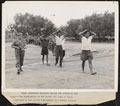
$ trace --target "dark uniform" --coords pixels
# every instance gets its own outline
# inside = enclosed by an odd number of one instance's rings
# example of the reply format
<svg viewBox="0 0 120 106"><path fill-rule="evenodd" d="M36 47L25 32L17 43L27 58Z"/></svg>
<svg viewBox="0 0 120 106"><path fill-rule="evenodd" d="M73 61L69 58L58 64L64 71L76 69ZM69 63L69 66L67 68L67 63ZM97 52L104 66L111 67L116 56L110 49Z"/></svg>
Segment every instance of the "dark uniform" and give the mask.
<svg viewBox="0 0 120 106"><path fill-rule="evenodd" d="M15 52L16 62L16 67L18 70L17 74L18 73L19 75L21 70L22 72L22 68L21 68L23 65L24 58L25 52L24 48L25 50L25 42L22 40L18 39L14 41L12 45L12 48L15 48Z"/></svg>

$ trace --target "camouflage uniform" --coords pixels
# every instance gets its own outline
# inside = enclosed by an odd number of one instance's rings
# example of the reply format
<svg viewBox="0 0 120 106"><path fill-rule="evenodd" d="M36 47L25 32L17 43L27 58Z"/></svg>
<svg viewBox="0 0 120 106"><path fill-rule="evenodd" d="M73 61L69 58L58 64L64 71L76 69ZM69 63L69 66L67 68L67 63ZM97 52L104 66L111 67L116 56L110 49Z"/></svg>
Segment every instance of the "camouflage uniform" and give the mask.
<svg viewBox="0 0 120 106"><path fill-rule="evenodd" d="M23 67L23 64L25 52L24 47L25 49L25 42L21 40L18 39L14 41L12 45L13 48L15 48L15 52L16 62L16 69L17 67L19 72L20 71L22 70L21 67L22 65Z"/></svg>

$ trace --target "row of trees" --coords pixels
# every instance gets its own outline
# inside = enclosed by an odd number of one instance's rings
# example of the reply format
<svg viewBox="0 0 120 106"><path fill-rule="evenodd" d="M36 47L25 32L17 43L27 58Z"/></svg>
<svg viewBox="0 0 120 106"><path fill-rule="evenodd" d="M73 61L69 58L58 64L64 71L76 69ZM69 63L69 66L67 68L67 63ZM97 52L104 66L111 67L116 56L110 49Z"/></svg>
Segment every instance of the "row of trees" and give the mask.
<svg viewBox="0 0 120 106"><path fill-rule="evenodd" d="M97 39L101 40L102 39L110 38L114 38L114 13L110 13L106 12L103 14L94 14L90 16L86 16L85 18L81 19L73 19L69 21L68 21L66 26L63 26L60 28L68 33L68 37L72 37L76 39L79 39L78 33L81 31L85 30L83 29L88 29L93 31L97 33Z"/></svg>
<svg viewBox="0 0 120 106"><path fill-rule="evenodd" d="M66 31L67 33L68 38L73 38L77 40L78 39L79 39L78 33L81 31L85 30L83 29L88 29L93 31L97 33L97 40L98 38L100 42L101 39L112 38L114 38L114 13L110 13L106 12L103 14L96 14L96 13L90 16L86 16L85 18L81 19L73 19L67 22L68 23L64 26L61 26L60 29ZM31 14L28 13L24 14L18 13L20 14L16 14L16 16L14 18L14 24L10 24L7 29L6 32L13 33L13 30L16 30L17 32L21 32L25 35L28 34L29 38L39 38L37 37L41 36L41 28L45 28L45 34L47 34L48 35L57 30L57 29L53 23L51 21L44 17L39 16L35 16ZM8 34L5 35L8 36Z"/></svg>
<svg viewBox="0 0 120 106"><path fill-rule="evenodd" d="M45 34L46 34L48 35L56 30L56 28L52 22L46 18L39 16L35 16L31 14L28 13L24 14L18 13L20 14L16 14L16 16L14 18L14 24L12 24L8 25L8 27L7 31L11 32L11 33L15 31L19 33L20 32L24 34L24 35L33 36L31 37L36 37L41 35L41 28L45 28Z"/></svg>

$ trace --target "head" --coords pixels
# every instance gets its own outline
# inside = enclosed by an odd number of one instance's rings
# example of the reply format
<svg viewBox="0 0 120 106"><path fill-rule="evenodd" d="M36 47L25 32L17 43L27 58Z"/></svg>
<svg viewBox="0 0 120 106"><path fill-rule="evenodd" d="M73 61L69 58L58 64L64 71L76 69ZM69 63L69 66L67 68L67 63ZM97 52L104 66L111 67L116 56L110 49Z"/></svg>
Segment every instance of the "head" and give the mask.
<svg viewBox="0 0 120 106"><path fill-rule="evenodd" d="M90 35L90 32L88 31L86 31L84 35L87 39Z"/></svg>
<svg viewBox="0 0 120 106"><path fill-rule="evenodd" d="M20 32L17 36L17 39L24 41L25 39L24 35L21 33Z"/></svg>
<svg viewBox="0 0 120 106"><path fill-rule="evenodd" d="M22 38L22 33L19 33L16 35L17 39L21 40Z"/></svg>
<svg viewBox="0 0 120 106"><path fill-rule="evenodd" d="M61 36L62 32L60 31L58 31L57 34L59 37Z"/></svg>

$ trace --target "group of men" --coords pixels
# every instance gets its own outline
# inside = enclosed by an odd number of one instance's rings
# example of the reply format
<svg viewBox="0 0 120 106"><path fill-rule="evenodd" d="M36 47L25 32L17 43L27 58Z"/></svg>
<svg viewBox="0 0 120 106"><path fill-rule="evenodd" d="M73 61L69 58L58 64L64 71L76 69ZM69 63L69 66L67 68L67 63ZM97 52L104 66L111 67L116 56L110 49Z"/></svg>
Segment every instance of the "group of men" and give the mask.
<svg viewBox="0 0 120 106"><path fill-rule="evenodd" d="M51 41L53 45L54 43L55 45L56 46L52 48L55 49L52 51L55 51L55 55L56 59L55 58L56 62L55 65L59 64L58 63L59 58L60 59L60 63L59 66L62 67L62 62L63 58L65 55L65 32L59 30L53 33L49 36L45 35L45 30L43 29L41 30L42 34L40 38L41 46L42 47L41 52L42 58L42 62L44 65L44 58L46 55L46 63L49 67L50 64L48 62L48 53L49 55L48 48Z"/></svg>
<svg viewBox="0 0 120 106"><path fill-rule="evenodd" d="M50 42L54 42L52 43L55 44L55 67L59 62L59 67L62 67L63 58L65 55L65 37L67 33L63 31L59 30L56 31L49 35L50 36L45 35L45 29L43 29L45 28L41 29L41 34L40 38L41 46L42 64L44 64L45 57L46 55L46 65L49 66L50 66L49 62L48 61L48 57L49 53L48 48ZM85 30L79 33L79 34L81 38L81 51L82 49L81 54L82 66L82 70L84 73L84 69L86 60L88 60L89 64L90 72L91 75L95 75L96 73L97 72L93 72L93 68L92 63L93 56L91 50L91 44L92 38L97 34L93 32L88 30ZM19 74L23 71L22 69L24 58L25 51L26 45L25 43L23 34L21 33L17 34L16 32L17 36L17 39L13 42L12 47L13 48L15 48L16 65L17 70L17 74Z"/></svg>

